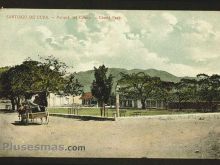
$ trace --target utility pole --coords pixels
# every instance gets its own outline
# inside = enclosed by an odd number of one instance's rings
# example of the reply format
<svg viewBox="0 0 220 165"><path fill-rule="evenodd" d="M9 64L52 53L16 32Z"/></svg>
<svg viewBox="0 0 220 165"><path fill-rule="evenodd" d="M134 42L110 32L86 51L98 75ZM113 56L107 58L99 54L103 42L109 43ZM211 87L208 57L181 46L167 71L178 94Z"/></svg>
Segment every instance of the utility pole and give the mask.
<svg viewBox="0 0 220 165"><path fill-rule="evenodd" d="M116 85L116 114L118 118L120 116L119 109L119 90L120 86L118 85Z"/></svg>

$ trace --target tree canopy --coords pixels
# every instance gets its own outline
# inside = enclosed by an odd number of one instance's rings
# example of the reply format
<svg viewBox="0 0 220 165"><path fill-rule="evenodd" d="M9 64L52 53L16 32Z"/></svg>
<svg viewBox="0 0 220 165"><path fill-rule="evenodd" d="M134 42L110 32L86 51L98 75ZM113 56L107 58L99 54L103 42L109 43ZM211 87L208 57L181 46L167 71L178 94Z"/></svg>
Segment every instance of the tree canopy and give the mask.
<svg viewBox="0 0 220 165"><path fill-rule="evenodd" d="M118 82L121 86L120 90L122 94L130 98L137 99L141 99L142 109L144 109L146 108L146 100L153 95L153 92L157 89L155 88L159 87L160 79L159 77L152 77L142 72L138 72L140 73L135 73L129 74L121 73L121 78Z"/></svg>
<svg viewBox="0 0 220 165"><path fill-rule="evenodd" d="M10 99L12 103L12 108L15 109L15 104L19 108L20 99L27 99L31 97L36 93L40 93L41 99L43 100L44 106L47 106L47 97L50 92L57 93L61 90L64 90L65 82L66 82L64 76L65 76L67 67L66 64L60 61L52 56L45 58L41 58L41 61L36 61L29 58L25 60L22 64L11 67L7 70L3 71L0 78L1 86L1 96Z"/></svg>
<svg viewBox="0 0 220 165"><path fill-rule="evenodd" d="M64 90L63 91L65 95L68 95L77 96L83 93L83 85L78 81L79 80L75 78L75 74L73 73L74 74L70 74L65 80L64 86Z"/></svg>
<svg viewBox="0 0 220 165"><path fill-rule="evenodd" d="M102 106L101 113L101 117L103 114L103 109L104 111L104 116L105 114L105 104L107 104L111 95L112 88L113 82L113 76L110 74L108 77L107 74L108 68L107 68L103 65L101 66L97 67L99 68L94 67L94 73L95 79L92 83L91 89L92 93L93 96L97 99L100 106Z"/></svg>
<svg viewBox="0 0 220 165"><path fill-rule="evenodd" d="M219 101L220 97L220 75L214 74L210 76L203 74L198 74L196 79L182 78L179 82L173 83L175 82L163 81L157 77L152 77L142 72L135 73L129 74L121 73L121 78L118 82L121 86L121 92L122 98L127 99L140 100L142 105L142 109L146 109L146 100L149 99L159 100L163 100L167 108L169 103L177 102L179 106L179 110L183 108L181 106L183 102L185 103L190 102L192 103L205 102L210 105L205 107L213 111L214 111L213 101Z"/></svg>

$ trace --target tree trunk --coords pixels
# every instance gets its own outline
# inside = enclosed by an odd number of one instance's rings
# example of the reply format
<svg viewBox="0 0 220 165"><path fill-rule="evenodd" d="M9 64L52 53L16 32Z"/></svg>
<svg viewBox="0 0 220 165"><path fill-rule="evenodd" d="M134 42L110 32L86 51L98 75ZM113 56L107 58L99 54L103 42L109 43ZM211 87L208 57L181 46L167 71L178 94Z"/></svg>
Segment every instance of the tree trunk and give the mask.
<svg viewBox="0 0 220 165"><path fill-rule="evenodd" d="M212 100L210 100L209 103L209 109L212 111L210 112L214 112L214 109Z"/></svg>
<svg viewBox="0 0 220 165"><path fill-rule="evenodd" d="M146 109L146 99L142 99L141 101L142 107L142 109Z"/></svg>
<svg viewBox="0 0 220 165"><path fill-rule="evenodd" d="M102 116L102 107L100 107L100 116Z"/></svg>
<svg viewBox="0 0 220 165"><path fill-rule="evenodd" d="M74 96L72 96L72 102L73 100L72 105L71 112L72 114L74 110L74 116L75 114L74 101Z"/></svg>
<svg viewBox="0 0 220 165"><path fill-rule="evenodd" d="M164 99L163 104L163 108L164 106L166 111L168 108L168 103L167 99Z"/></svg>
<svg viewBox="0 0 220 165"><path fill-rule="evenodd" d="M98 107L100 107L100 116L102 116L102 102L100 101L98 101Z"/></svg>
<svg viewBox="0 0 220 165"><path fill-rule="evenodd" d="M102 116L105 116L105 103L103 101L102 106Z"/></svg>
<svg viewBox="0 0 220 165"><path fill-rule="evenodd" d="M180 95L178 95L178 111L182 110L181 109L181 102Z"/></svg>
<svg viewBox="0 0 220 165"><path fill-rule="evenodd" d="M168 109L168 102L164 102L165 111L166 110Z"/></svg>
<svg viewBox="0 0 220 165"><path fill-rule="evenodd" d="M181 101L179 99L178 106L179 111L181 111L182 107L181 109Z"/></svg>
<svg viewBox="0 0 220 165"><path fill-rule="evenodd" d="M16 100L15 98L15 102L17 110L20 108L20 97L18 96Z"/></svg>
<svg viewBox="0 0 220 165"><path fill-rule="evenodd" d="M15 102L14 97L11 97L10 99L11 101L12 109L14 112L15 108Z"/></svg>

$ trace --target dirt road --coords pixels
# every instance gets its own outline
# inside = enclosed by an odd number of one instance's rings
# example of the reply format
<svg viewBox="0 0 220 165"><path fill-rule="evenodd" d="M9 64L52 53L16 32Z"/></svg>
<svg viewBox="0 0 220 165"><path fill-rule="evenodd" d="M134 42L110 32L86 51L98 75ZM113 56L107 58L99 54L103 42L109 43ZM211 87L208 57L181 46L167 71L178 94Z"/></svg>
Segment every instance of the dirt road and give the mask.
<svg viewBox="0 0 220 165"><path fill-rule="evenodd" d="M92 120L88 121L84 121L77 119L73 119L58 117L50 117L50 123L47 125L34 124L26 126L17 124L16 122L18 118L16 113L0 113L0 142L2 147L7 144L8 149L0 150L0 156L30 156L61 157L132 157L139 158L143 157L150 158L220 158L220 117L212 117L212 114L208 117L192 118L161 118L157 117L151 118L138 117L121 119L117 121L96 121ZM56 150L51 151L39 150L16 150L16 146L13 150L9 145L48 145L81 146L85 146L85 150L75 151L64 151Z"/></svg>

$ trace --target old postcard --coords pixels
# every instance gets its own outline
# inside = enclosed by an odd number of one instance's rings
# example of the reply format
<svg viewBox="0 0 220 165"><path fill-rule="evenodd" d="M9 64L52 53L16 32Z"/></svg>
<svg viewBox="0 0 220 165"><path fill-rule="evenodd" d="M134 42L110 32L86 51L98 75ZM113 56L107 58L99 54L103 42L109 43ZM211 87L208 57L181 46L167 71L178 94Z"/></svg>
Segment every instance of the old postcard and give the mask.
<svg viewBox="0 0 220 165"><path fill-rule="evenodd" d="M18 9L1 9L0 10L0 129L0 157L43 157L126 158L179 158L220 159L220 60L220 12L214 11L132 10L110 10Z"/></svg>

